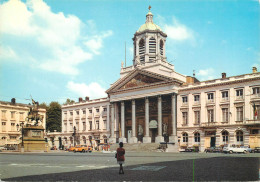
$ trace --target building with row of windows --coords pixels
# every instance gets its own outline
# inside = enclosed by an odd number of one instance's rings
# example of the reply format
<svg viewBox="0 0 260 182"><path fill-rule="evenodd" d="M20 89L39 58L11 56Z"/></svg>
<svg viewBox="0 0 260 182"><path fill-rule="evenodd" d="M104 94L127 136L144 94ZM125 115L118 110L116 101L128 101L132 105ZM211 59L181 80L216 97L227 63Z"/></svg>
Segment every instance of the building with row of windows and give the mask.
<svg viewBox="0 0 260 182"><path fill-rule="evenodd" d="M16 101L14 98L9 102L0 101L0 121L1 119L0 126L0 144L1 146L6 145L18 147L18 144L20 144L22 135L21 130L22 125L26 125L27 123L27 119L28 113L32 105L23 104L19 103L16 103ZM41 115L43 119L41 124L45 129L46 123L46 110L40 108L39 111L39 115Z"/></svg>
<svg viewBox="0 0 260 182"><path fill-rule="evenodd" d="M67 146L77 144L85 144L95 146L104 143L115 143L121 141L127 143L152 143L169 142L174 144L176 150L180 148L193 147L198 147L202 150L207 147L214 146L219 146L229 143L240 145L249 145L253 147L259 146L260 140L260 74L254 66L252 73L243 75L227 77L225 72L219 79L210 80L201 82L194 77L186 76L176 72L173 65L168 62L166 57L165 44L167 36L158 25L154 24L153 19L153 14L149 11L146 17L146 22L135 33L133 39L133 49L134 54L132 66L125 67L121 65L120 77L106 92L109 97L90 101L88 97L84 100L80 98L78 103L62 106L62 133L49 133L48 135L55 145L63 145Z"/></svg>

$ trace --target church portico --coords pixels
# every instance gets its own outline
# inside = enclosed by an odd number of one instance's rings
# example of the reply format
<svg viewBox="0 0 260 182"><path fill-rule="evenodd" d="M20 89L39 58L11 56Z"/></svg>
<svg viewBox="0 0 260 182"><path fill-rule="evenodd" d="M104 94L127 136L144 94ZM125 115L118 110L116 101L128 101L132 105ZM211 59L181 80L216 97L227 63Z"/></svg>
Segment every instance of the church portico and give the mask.
<svg viewBox="0 0 260 182"><path fill-rule="evenodd" d="M116 102L112 104L111 113L112 111L111 120L111 127L115 130L111 129L111 143L115 142L117 137L119 142L130 143L150 143L171 142L175 142L177 132L172 130L176 130L176 119L175 112L172 115L172 110L176 109L176 102L172 99L174 94L169 94L165 95L160 95L136 99L132 100L128 100ZM118 126L115 126L116 120L116 115L120 116L119 117ZM116 113L114 107L118 107L118 113ZM119 128L117 133L114 128ZM174 114L175 117L171 117Z"/></svg>

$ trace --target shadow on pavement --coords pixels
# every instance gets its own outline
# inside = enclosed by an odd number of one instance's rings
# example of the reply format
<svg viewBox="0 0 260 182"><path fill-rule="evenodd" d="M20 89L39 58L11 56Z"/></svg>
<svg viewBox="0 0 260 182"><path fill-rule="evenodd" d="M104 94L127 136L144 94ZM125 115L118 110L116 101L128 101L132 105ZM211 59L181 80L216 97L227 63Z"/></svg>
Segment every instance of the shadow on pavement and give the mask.
<svg viewBox="0 0 260 182"><path fill-rule="evenodd" d="M128 166L124 167L125 174L118 175L119 168L109 168L89 170L78 171L74 172L58 173L40 175L26 176L13 178L3 179L1 180L6 181L194 181L224 181L255 181L259 180L259 158L246 157L242 158L238 157L218 157L214 158L208 158L191 160L187 160L163 162L140 165Z"/></svg>

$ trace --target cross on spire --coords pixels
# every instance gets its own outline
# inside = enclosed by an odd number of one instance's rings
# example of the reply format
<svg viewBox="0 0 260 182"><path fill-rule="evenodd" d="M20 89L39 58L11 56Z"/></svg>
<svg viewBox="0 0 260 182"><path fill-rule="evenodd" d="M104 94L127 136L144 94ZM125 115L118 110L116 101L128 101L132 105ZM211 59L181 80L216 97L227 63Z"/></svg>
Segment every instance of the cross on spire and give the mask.
<svg viewBox="0 0 260 182"><path fill-rule="evenodd" d="M151 8L150 4L148 8L149 10L149 12Z"/></svg>

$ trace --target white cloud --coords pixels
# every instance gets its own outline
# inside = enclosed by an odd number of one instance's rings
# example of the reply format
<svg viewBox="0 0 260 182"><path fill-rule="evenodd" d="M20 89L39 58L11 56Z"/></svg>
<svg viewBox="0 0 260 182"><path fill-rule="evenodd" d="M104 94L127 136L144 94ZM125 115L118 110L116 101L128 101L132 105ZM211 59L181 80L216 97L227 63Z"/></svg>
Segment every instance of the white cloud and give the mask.
<svg viewBox="0 0 260 182"><path fill-rule="evenodd" d="M79 73L78 65L93 58L93 54L99 54L103 44L103 39L112 35L114 33L110 30L104 31L103 33L95 32L88 32L96 23L92 20L84 23L77 17L73 15L65 15L61 12L57 13L53 13L48 5L41 0L28 0L25 4L19 0L11 0L0 4L0 35L2 39L2 44L1 49L0 60L7 60L6 53L11 51L13 56L12 59L24 64L50 71L60 72L59 73L75 75ZM85 42L89 42L87 47L84 46ZM20 55L16 57L13 55Z"/></svg>
<svg viewBox="0 0 260 182"><path fill-rule="evenodd" d="M194 35L193 36L193 31L184 25L179 22L174 16L173 18L173 23L171 24L163 24L163 29L166 33L168 37L169 38L174 40L181 41L192 39L193 39Z"/></svg>
<svg viewBox="0 0 260 182"><path fill-rule="evenodd" d="M71 81L67 83L67 88L72 92L76 94L80 97L90 96L89 97L91 98L89 99L93 99L105 97L108 95L105 92L106 89L102 88L98 83L94 82L93 82L88 85L84 83L76 83L72 81Z"/></svg>
<svg viewBox="0 0 260 182"><path fill-rule="evenodd" d="M199 79L200 80L209 80L214 79L216 78L214 69L212 68L207 68L209 69L199 70L198 74L197 72L196 75Z"/></svg>

